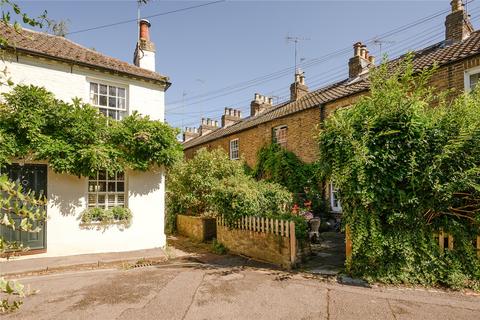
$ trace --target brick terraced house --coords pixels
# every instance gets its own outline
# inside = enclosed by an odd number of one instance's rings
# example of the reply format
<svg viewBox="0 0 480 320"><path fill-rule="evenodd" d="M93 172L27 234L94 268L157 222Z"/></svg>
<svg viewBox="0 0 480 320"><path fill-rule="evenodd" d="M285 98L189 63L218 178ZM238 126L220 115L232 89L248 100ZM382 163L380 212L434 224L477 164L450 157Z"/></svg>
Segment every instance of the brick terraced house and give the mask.
<svg viewBox="0 0 480 320"><path fill-rule="evenodd" d="M274 106L271 98L256 94L251 104L251 115L242 119L240 111L226 108L219 128L217 122L210 119L203 119L199 128L187 128L184 134L184 152L187 159L192 157L196 151L202 148L212 149L221 148L230 154L231 160L243 157L249 166L254 166L258 152L263 146L272 142L278 143L294 153L305 162L314 162L317 157L318 148L315 138L318 132L318 126L336 109L353 105L361 96L369 93L369 69L375 65L375 58L369 55L366 46L359 42L354 45L354 55L348 62L349 78L344 80L310 92L305 83L305 77L301 72L297 72L294 83L290 86L291 96L290 101ZM452 90L454 94L459 94L472 88L480 78L480 31L475 31L467 14L462 0L453 0L451 4L451 11L445 22L445 40L421 50L414 52L413 65L418 70L432 66L436 63L439 67L431 79L431 85L440 90ZM341 206L336 198L333 185L327 183L326 194L332 212L341 212Z"/></svg>

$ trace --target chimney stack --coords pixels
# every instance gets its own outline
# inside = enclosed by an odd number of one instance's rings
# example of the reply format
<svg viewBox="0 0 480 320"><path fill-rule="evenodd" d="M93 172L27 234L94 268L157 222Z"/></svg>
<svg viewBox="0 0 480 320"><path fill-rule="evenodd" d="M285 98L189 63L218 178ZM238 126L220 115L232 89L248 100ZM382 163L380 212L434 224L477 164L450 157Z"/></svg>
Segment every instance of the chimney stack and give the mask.
<svg viewBox="0 0 480 320"><path fill-rule="evenodd" d="M199 132L200 136L206 135L207 134L218 129L218 121L213 120L210 118L202 118L200 127L199 128Z"/></svg>
<svg viewBox="0 0 480 320"><path fill-rule="evenodd" d="M223 127L227 127L232 125L240 121L241 119L241 112L242 111L231 108L225 108L224 113L221 118L221 126Z"/></svg>
<svg viewBox="0 0 480 320"><path fill-rule="evenodd" d="M251 114L250 114L252 117L260 114L266 111L272 107L273 103L273 98L261 95L262 94L256 93L255 92L254 99L251 103Z"/></svg>
<svg viewBox="0 0 480 320"><path fill-rule="evenodd" d="M137 45L135 50L134 57L134 64L139 67L152 71L155 71L155 47L154 43L150 39L150 29L151 23L147 20L143 19L139 21L139 37Z"/></svg>
<svg viewBox="0 0 480 320"><path fill-rule="evenodd" d="M201 136L200 135L197 128L193 127L186 127L184 132L183 135L183 142L186 142L199 136Z"/></svg>
<svg viewBox="0 0 480 320"><path fill-rule="evenodd" d="M473 26L471 23L469 15L465 11L463 0L452 0L451 3L451 13L446 17L445 26L446 28L445 33L446 37L446 41L453 43L462 41L469 37L474 30Z"/></svg>
<svg viewBox="0 0 480 320"><path fill-rule="evenodd" d="M350 58L349 63L349 78L354 79L368 72L370 67L375 66L375 56L370 56L366 46L362 42L358 42L353 45L354 51L354 57Z"/></svg>
<svg viewBox="0 0 480 320"><path fill-rule="evenodd" d="M309 90L305 83L305 76L303 71L299 69L296 71L295 78L295 82L291 84L290 88L291 98L290 96L290 101L295 101L299 99L307 94Z"/></svg>

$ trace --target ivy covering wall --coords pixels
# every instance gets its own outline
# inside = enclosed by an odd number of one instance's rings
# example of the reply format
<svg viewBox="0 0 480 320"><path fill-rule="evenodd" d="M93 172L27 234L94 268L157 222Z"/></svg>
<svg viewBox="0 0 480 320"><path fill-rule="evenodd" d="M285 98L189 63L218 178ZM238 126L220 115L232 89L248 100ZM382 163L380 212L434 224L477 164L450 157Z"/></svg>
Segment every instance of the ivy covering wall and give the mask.
<svg viewBox="0 0 480 320"><path fill-rule="evenodd" d="M353 246L352 258L347 262L347 268L352 275L389 283L406 283L460 287L480 288L480 262L476 250L476 238L480 231L480 89L451 101L427 86L433 70L425 70L416 75L410 57L395 70L384 65L371 73L371 95L363 98L351 108L339 110L327 120L319 136L321 171L325 178L332 179L338 188L344 216L344 224L350 226ZM440 250L438 239L433 236L441 230L453 236L453 249Z"/></svg>
<svg viewBox="0 0 480 320"><path fill-rule="evenodd" d="M79 176L88 176L99 170L105 170L110 173L127 169L146 171L152 166L162 166L169 167L182 157L182 148L176 137L178 132L166 124L135 113L120 121L114 121L99 113L97 109L77 99L70 103L56 99L53 94L42 88L34 86L17 85L11 92L3 95L3 100L0 106L0 165L5 165L14 159L33 160L46 160L55 172L72 174Z"/></svg>

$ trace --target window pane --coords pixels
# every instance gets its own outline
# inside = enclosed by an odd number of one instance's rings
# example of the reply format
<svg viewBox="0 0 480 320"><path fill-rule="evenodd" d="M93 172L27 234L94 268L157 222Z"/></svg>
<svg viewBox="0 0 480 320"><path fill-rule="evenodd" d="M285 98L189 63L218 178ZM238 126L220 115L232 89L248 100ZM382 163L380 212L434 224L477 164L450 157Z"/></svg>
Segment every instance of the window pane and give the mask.
<svg viewBox="0 0 480 320"><path fill-rule="evenodd" d="M108 182L108 192L115 192L115 182Z"/></svg>
<svg viewBox="0 0 480 320"><path fill-rule="evenodd" d="M470 76L470 88L473 89L474 89L478 82L480 77L480 73L475 74L471 75Z"/></svg>
<svg viewBox="0 0 480 320"><path fill-rule="evenodd" d="M113 86L109 86L109 94L110 96L114 96L114 98L117 94L116 95L116 90L117 88Z"/></svg>
<svg viewBox="0 0 480 320"><path fill-rule="evenodd" d="M124 205L125 203L125 198L124 194L118 194L117 197L117 203L120 204Z"/></svg>
<svg viewBox="0 0 480 320"><path fill-rule="evenodd" d="M126 106L125 99L123 99L119 98L118 101L118 108L122 110L125 110L126 108Z"/></svg>
<svg viewBox="0 0 480 320"><path fill-rule="evenodd" d="M89 194L88 197L88 204L91 205L95 205L96 203L96 194Z"/></svg>
<svg viewBox="0 0 480 320"><path fill-rule="evenodd" d="M124 88L118 88L118 97L126 98L124 97L126 97L125 93L126 93Z"/></svg>
<svg viewBox="0 0 480 320"><path fill-rule="evenodd" d="M118 172L117 175L117 180L124 180L124 172Z"/></svg>
<svg viewBox="0 0 480 320"><path fill-rule="evenodd" d="M106 171L104 170L102 170L98 172L98 179L101 180L106 180Z"/></svg>
<svg viewBox="0 0 480 320"><path fill-rule="evenodd" d="M113 119L117 120L117 111L113 110L108 110L108 116Z"/></svg>
<svg viewBox="0 0 480 320"><path fill-rule="evenodd" d="M90 103L93 105L98 105L99 101L99 96L96 94L92 94L90 98Z"/></svg>
<svg viewBox="0 0 480 320"><path fill-rule="evenodd" d="M101 113L105 116L107 116L108 111L106 110L108 109L100 108L99 109L100 113Z"/></svg>
<svg viewBox="0 0 480 320"><path fill-rule="evenodd" d="M103 106L107 106L107 96L101 95L99 97L99 105Z"/></svg>
<svg viewBox="0 0 480 320"><path fill-rule="evenodd" d="M124 184L124 182L117 182L117 190L118 192L122 192L125 191Z"/></svg>
<svg viewBox="0 0 480 320"><path fill-rule="evenodd" d="M105 195L98 195L98 204L104 204L105 202Z"/></svg>
<svg viewBox="0 0 480 320"><path fill-rule="evenodd" d="M106 190L106 182L98 182L98 190L96 191L101 192L105 192Z"/></svg>
<svg viewBox="0 0 480 320"><path fill-rule="evenodd" d="M101 83L100 88L100 94L107 95L107 85L102 85Z"/></svg>
<svg viewBox="0 0 480 320"><path fill-rule="evenodd" d="M109 97L109 102L108 106L111 108L116 108L116 98L114 97Z"/></svg>
<svg viewBox="0 0 480 320"><path fill-rule="evenodd" d="M95 192L96 190L95 185L96 187L96 182L92 181L89 181L88 186L88 191L91 192Z"/></svg>
<svg viewBox="0 0 480 320"><path fill-rule="evenodd" d="M90 83L90 91L91 93L95 93L98 94L98 84L94 83Z"/></svg>
<svg viewBox="0 0 480 320"><path fill-rule="evenodd" d="M109 207L110 207L114 206L116 202L115 199L116 198L114 194L113 195L109 195L108 198L108 203Z"/></svg>

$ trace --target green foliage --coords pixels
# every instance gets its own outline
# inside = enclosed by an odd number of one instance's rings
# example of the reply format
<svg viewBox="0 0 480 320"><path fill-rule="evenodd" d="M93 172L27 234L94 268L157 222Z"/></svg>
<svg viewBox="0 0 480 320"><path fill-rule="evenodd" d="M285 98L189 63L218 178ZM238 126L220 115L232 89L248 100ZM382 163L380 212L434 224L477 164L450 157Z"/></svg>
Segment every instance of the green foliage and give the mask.
<svg viewBox="0 0 480 320"><path fill-rule="evenodd" d="M319 212L324 209L323 204L321 188L321 181L317 175L316 164L308 164L301 161L294 153L289 151L274 143L271 144L263 147L259 152L257 156L257 162L252 174L257 180L263 180L280 184L289 190L294 196L294 202L302 206L304 202L311 201L314 212Z"/></svg>
<svg viewBox="0 0 480 320"><path fill-rule="evenodd" d="M0 225L14 231L39 232L39 227L34 227L34 223L44 221L46 216L45 207L45 200L43 195L37 195L31 192L26 192L19 186L8 180L7 176L1 175L0 180ZM0 276L0 313L10 312L19 308L22 302L19 298L24 296L23 286L19 283L14 281L8 281ZM0 237L0 255L9 257L13 251L25 250L22 245L16 242L10 242ZM14 222L14 218L20 218L20 224Z"/></svg>
<svg viewBox="0 0 480 320"><path fill-rule="evenodd" d="M226 254L228 251L228 250L223 244L219 242L215 239L213 239L212 244L212 251L217 254L222 255Z"/></svg>
<svg viewBox="0 0 480 320"><path fill-rule="evenodd" d="M167 181L167 228L170 232L175 230L176 214L209 215L222 215L227 222L232 223L242 216L253 216L277 218L282 218L288 220L297 219L288 212L293 197L290 192L278 184L264 181L257 181L245 173L245 167L241 161L231 161L226 153L220 149L209 152L205 149L200 149L193 159L176 164L169 173ZM306 221L299 217L298 236L303 237L306 233Z"/></svg>
<svg viewBox="0 0 480 320"><path fill-rule="evenodd" d="M480 264L472 243L479 231L480 186L480 90L458 98L452 103L447 103L444 95L437 95L426 85L434 70L425 70L415 75L410 56L394 70L384 65L371 73L371 95L363 98L351 108L339 110L327 120L319 136L321 172L325 178L335 181L342 203L344 223L350 226L353 245L352 259L347 262L347 268L353 275L390 283L417 283L425 285L447 285L455 288L464 287L476 287L480 282ZM441 229L454 236L454 250L439 253L438 239L432 235Z"/></svg>
<svg viewBox="0 0 480 320"><path fill-rule="evenodd" d="M176 131L160 121L154 121L135 113L120 121L110 121L95 108L76 99L70 104L57 99L42 87L18 85L10 93L4 94L5 101L0 106L0 141L6 141L0 145L0 165L6 164L13 158L26 158L34 160L47 160L54 171L82 176L89 176L99 170L105 170L110 174L127 169L146 170L152 166L170 166L181 157L181 147L176 138Z"/></svg>
<svg viewBox="0 0 480 320"><path fill-rule="evenodd" d="M108 210L100 208L90 208L84 211L81 216L81 222L85 224L98 223L106 225L110 225L116 223L122 224L127 227L131 224L132 216L130 209L122 207L114 207Z"/></svg>

